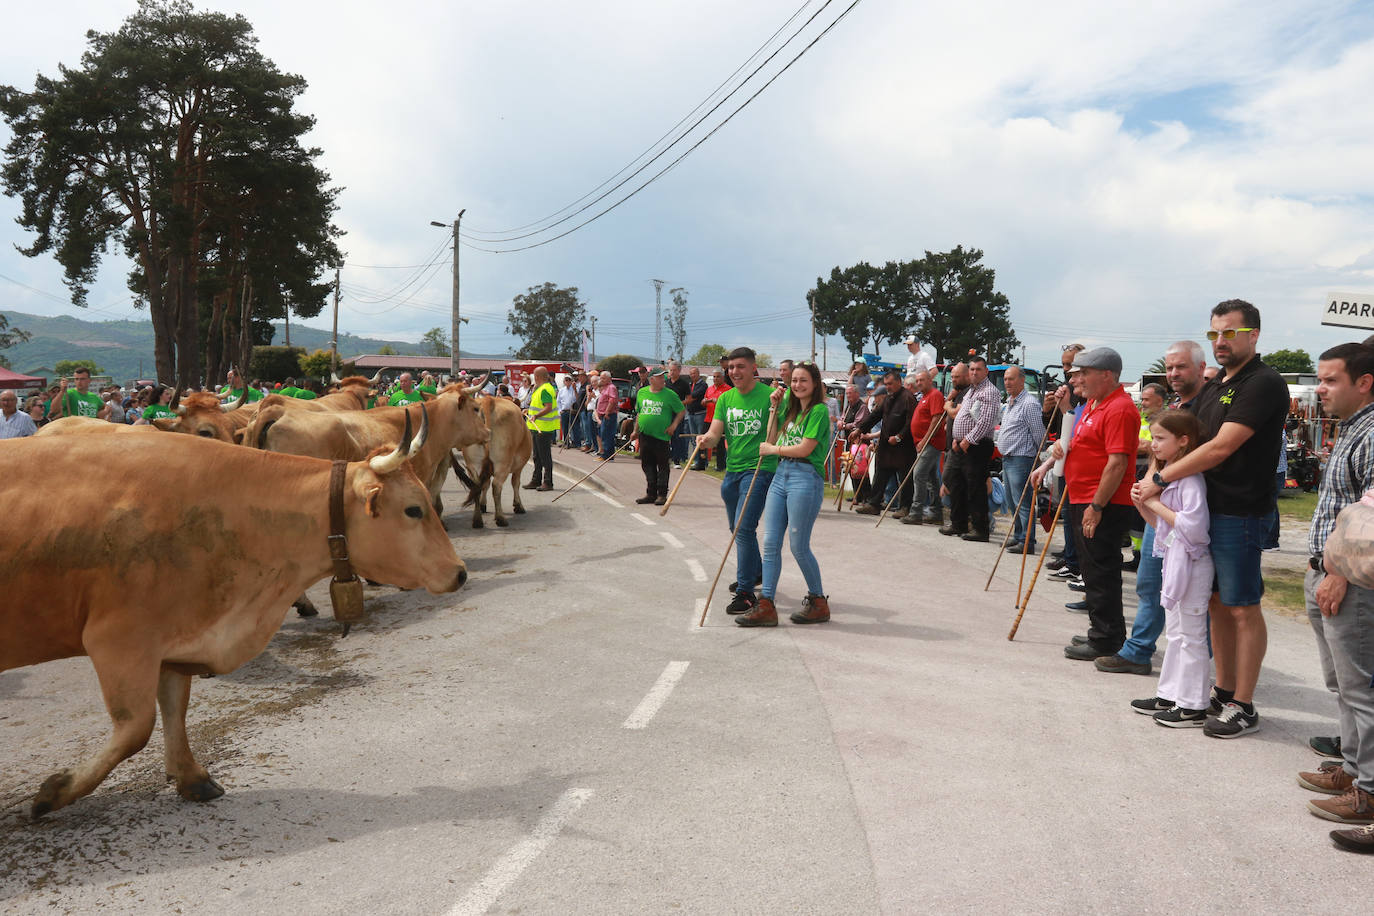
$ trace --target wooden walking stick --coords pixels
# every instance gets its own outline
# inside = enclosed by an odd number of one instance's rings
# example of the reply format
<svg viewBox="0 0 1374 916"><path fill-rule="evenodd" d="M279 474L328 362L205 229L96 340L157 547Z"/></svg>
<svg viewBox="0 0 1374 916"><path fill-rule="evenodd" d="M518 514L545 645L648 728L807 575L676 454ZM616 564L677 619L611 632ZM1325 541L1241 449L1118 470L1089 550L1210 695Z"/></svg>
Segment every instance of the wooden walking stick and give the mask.
<svg viewBox="0 0 1374 916"><path fill-rule="evenodd" d="M1040 554L1038 563L1031 581L1026 593L1024 602L1020 607L1007 638L1009 642L1013 640L1029 602L1042 567L1053 539L1053 534L1065 502L1067 498L1068 487L1065 485L1050 527L1045 539L1045 544Z"/></svg>
<svg viewBox="0 0 1374 916"><path fill-rule="evenodd" d="M600 461L594 468L552 499L551 502L555 502L560 498L565 495L577 486L592 476L616 455L625 452L633 446L634 440L632 439L610 456Z"/></svg>
<svg viewBox="0 0 1374 916"><path fill-rule="evenodd" d="M1028 492L1033 474L1028 474L1016 507L1012 514L1012 518L994 564L987 580L984 591L988 590L1001 558L1011 538L1020 509ZM1042 439L1035 453L1035 458L1038 460L1048 435L1049 428L1046 426ZM1033 517L1028 520L1027 531L1028 539L1030 531L1030 524L1034 522ZM1022 575L1024 573L1024 547L1023 549ZM1018 585L1018 594L1017 603L1019 606L1020 596L1020 589Z"/></svg>
<svg viewBox="0 0 1374 916"><path fill-rule="evenodd" d="M707 597L698 626L703 627L715 589L731 552L736 538L738 526L737 522L732 525L732 534ZM743 516L762 465L763 456L760 455L744 499L736 513L736 520Z"/></svg>
<svg viewBox="0 0 1374 916"><path fill-rule="evenodd" d="M682 470L678 480L667 499L665 504L660 512L660 516L664 516L672 504L675 497L694 461L696 455L701 446L699 441L698 441Z"/></svg>
<svg viewBox="0 0 1374 916"><path fill-rule="evenodd" d="M888 502L875 525L875 529L881 524L895 500L899 498L900 494L906 483L914 472L915 461L902 480L892 498ZM920 455L936 431L944 422L943 414L937 421L933 422L926 435L918 446L917 453L918 461Z"/></svg>
<svg viewBox="0 0 1374 916"><path fill-rule="evenodd" d="M846 483L847 483L852 460L848 451L843 453L841 461L841 478L839 486L839 490L835 502L835 508L837 512L842 511Z"/></svg>

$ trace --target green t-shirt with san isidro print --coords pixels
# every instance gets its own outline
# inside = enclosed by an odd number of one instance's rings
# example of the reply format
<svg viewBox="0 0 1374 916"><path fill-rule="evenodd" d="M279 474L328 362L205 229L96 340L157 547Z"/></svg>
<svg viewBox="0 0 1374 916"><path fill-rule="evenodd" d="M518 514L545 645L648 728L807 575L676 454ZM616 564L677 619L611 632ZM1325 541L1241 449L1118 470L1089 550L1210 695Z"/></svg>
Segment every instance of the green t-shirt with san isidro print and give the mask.
<svg viewBox="0 0 1374 916"><path fill-rule="evenodd" d="M772 388L757 382L746 396L737 388L732 388L721 395L717 402L715 418L722 421L727 445L726 460L726 472L753 471L759 459L758 446L766 440L767 422ZM776 455L764 457L761 470L771 472L776 471L778 460Z"/></svg>
<svg viewBox="0 0 1374 916"><path fill-rule="evenodd" d="M656 439L669 440L667 429L675 415L685 408L675 391L666 387L655 393L648 387L643 387L636 394L636 410L638 426L642 433Z"/></svg>
<svg viewBox="0 0 1374 916"><path fill-rule="evenodd" d="M828 407L823 403L816 403L805 414L797 416L781 430L776 443L780 448L799 444L805 439L815 439L817 444L807 459L821 477L825 477L825 465L830 443L830 417Z"/></svg>

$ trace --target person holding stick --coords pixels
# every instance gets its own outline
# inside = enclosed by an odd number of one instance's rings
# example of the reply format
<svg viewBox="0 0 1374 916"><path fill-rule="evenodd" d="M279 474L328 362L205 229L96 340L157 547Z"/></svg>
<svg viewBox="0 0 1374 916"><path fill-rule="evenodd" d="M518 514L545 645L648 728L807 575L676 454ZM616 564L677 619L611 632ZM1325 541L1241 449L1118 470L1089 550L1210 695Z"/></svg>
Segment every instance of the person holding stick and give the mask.
<svg viewBox="0 0 1374 916"><path fill-rule="evenodd" d="M727 613L740 614L751 610L759 604L752 590L761 579L762 563L756 531L764 501L761 497L743 498L752 484L766 492L778 465L777 455L760 455L759 447L766 437L766 420L770 405L770 389L758 383L755 351L748 347L739 347L727 354L728 374L734 386L719 396L710 428L696 440L701 448L711 448L724 438L727 446L726 472L720 490L734 540L736 567L735 597L727 608Z"/></svg>
<svg viewBox="0 0 1374 916"><path fill-rule="evenodd" d="M1035 553L1035 526L1032 522L1035 497L1023 498L1028 477L1038 458L1038 449L1046 434L1040 402L1026 389L1024 370L1014 364L1006 369L1003 378L1007 396L997 437L997 446L1002 454L1003 479L1009 498L1018 499L1019 507L1013 525L1012 542L1006 551L1011 554Z"/></svg>
<svg viewBox="0 0 1374 916"><path fill-rule="evenodd" d="M914 495L911 509L900 522L907 525L943 524L943 505L940 499L940 458L946 447L946 435L944 427L944 396L934 384L929 372L919 368L912 376L919 400L913 414L911 429L912 439L918 443L925 441L933 423L940 426L923 448L919 449L914 470Z"/></svg>
<svg viewBox="0 0 1374 916"><path fill-rule="evenodd" d="M829 412L819 371L813 362L803 361L794 366L789 390L775 389L771 392L767 440L759 445L759 454L780 458L778 468L769 486L763 511L764 531L762 558L763 581L758 606L736 618L736 624L745 627L776 626L778 622L775 603L776 590L781 568L781 545L785 533L808 590L801 609L790 614L790 621L800 624L822 623L831 619L827 596L823 594L819 565L810 547L810 535L823 500L825 463L831 437Z"/></svg>
<svg viewBox="0 0 1374 916"><path fill-rule="evenodd" d="M911 421L917 405L914 396L904 387L897 371L891 368L883 375L883 384L886 395L881 404L875 404L869 416L858 422L856 432L851 434L851 441L857 441L859 433L880 424L876 455L876 472L868 502L854 510L858 514L879 515L883 512L886 492L889 483L895 478L899 485L899 507L892 517L900 519L906 516L912 505L912 484L907 472L916 460L916 443L912 440Z"/></svg>
<svg viewBox="0 0 1374 916"><path fill-rule="evenodd" d="M646 495L635 501L639 504L665 505L667 499L671 448L678 427L684 415L684 406L674 389L666 387L666 372L660 368L650 374L648 386L639 390L636 395L635 431L639 441L641 464L646 481Z"/></svg>

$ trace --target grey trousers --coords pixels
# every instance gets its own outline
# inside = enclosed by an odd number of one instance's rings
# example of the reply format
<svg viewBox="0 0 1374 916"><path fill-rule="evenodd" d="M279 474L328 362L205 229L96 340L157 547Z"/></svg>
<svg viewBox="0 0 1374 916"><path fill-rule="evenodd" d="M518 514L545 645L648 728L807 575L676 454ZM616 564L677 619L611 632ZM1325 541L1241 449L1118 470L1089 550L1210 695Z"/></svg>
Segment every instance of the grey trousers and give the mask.
<svg viewBox="0 0 1374 916"><path fill-rule="evenodd" d="M1327 688L1336 694L1341 734L1341 747L1345 771L1356 777L1356 784L1365 792L1374 792L1374 691L1370 680L1374 675L1374 591L1350 584L1337 615L1323 618L1315 600L1315 590L1324 577L1324 573L1308 570L1305 580L1305 595L1308 614L1317 643L1319 656Z"/></svg>
<svg viewBox="0 0 1374 916"><path fill-rule="evenodd" d="M939 494L940 481L939 476L939 460L942 453L928 444L920 453L917 459L914 472L914 496L913 505L920 510L928 509L942 510Z"/></svg>

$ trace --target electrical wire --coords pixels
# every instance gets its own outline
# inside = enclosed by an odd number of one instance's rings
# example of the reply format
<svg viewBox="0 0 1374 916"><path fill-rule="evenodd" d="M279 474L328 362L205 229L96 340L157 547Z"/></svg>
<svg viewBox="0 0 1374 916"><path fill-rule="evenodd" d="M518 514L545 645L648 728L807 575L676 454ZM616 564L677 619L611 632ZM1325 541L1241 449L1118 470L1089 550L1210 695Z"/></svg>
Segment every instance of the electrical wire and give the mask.
<svg viewBox="0 0 1374 916"><path fill-rule="evenodd" d="M784 66L723 120L714 127L674 160L620 200L586 220L556 235L544 240L513 248L489 248L466 241L461 241L467 248L492 253L509 253L541 247L565 237L592 223L621 206L678 165L688 156L713 136L756 99L824 37L863 0L852 0L850 5ZM572 218L574 214L558 221L557 225ZM588 204L576 212L581 213L592 206ZM610 191L596 199L599 201L610 195ZM629 181L628 177L615 187L618 188ZM807 21L808 25L820 11ZM769 57L770 62L777 52ZM834 0L827 0L827 6ZM514 241L515 237L506 241ZM656 156L651 162L660 157Z"/></svg>
<svg viewBox="0 0 1374 916"><path fill-rule="evenodd" d="M506 230L486 230L471 228L467 231L477 236L498 236L513 235L540 224L552 220L581 203L632 167L637 162L655 149L678 130L681 126L706 105L743 70L766 49L784 31L795 21L813 0L805 0L799 8L757 49L738 67L718 85L700 102L667 131L653 142L650 146L641 152L615 173L604 180L593 189L559 210L526 224ZM758 69L756 69L720 102L703 116L703 120L707 116L751 79ZM700 119L686 130L654 158L658 157L678 143L700 123ZM624 180L627 181L645 167L655 161L651 159ZM514 239L491 239L478 239L493 244ZM544 231L552 226L547 226L531 234ZM791 41L797 36L793 35L782 47ZM812 20L808 20L803 29ZM814 15L819 15L823 8ZM832 1L827 0L826 6ZM597 202L592 201L588 206ZM611 191L617 189L612 187Z"/></svg>

